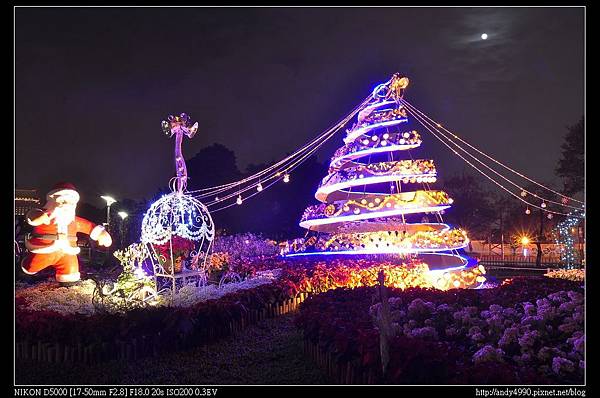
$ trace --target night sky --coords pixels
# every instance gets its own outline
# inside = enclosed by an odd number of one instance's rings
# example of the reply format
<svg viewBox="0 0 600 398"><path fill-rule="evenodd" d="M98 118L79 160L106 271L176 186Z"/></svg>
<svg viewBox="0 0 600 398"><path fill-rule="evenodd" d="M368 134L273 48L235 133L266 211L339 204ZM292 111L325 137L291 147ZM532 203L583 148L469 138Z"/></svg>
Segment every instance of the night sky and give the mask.
<svg viewBox="0 0 600 398"><path fill-rule="evenodd" d="M185 112L200 123L195 139L184 141L183 151L188 159L204 147L218 141L235 151L241 170L249 164L279 160L339 120L368 95L376 84L388 80L393 72L401 72L412 80L404 98L473 144L535 179L557 183L554 172L566 126L575 124L584 113L584 8L553 8L16 8L15 13L15 94L16 186L39 189L42 195L56 181L69 180L79 188L84 200L101 207L101 194L138 199L150 197L173 176L173 141L161 133L160 122L170 114ZM465 165L422 128L423 152L435 159L442 177L462 170ZM326 160L342 142L341 133L319 151L320 159ZM316 186L322 175L307 183ZM485 31L488 40L479 38Z"/></svg>

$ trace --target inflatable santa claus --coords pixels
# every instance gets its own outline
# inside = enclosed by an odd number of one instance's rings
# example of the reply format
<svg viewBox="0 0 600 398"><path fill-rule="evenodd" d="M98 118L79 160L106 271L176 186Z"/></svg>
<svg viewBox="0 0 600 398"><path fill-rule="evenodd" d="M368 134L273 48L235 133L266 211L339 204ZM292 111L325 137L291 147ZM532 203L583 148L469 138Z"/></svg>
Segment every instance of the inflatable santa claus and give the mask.
<svg viewBox="0 0 600 398"><path fill-rule="evenodd" d="M22 268L25 273L32 275L50 266L55 268L57 281L62 284L67 285L80 280L79 264L77 256L81 249L77 246L77 233L87 234L101 245L108 247L112 244L112 239L103 226L97 225L86 219L76 216L76 207L79 200L79 195L74 186L68 183L58 183L46 196L47 202L42 209L31 209L26 216L27 222L33 226L33 232L27 236L25 244L30 253L22 260Z"/></svg>

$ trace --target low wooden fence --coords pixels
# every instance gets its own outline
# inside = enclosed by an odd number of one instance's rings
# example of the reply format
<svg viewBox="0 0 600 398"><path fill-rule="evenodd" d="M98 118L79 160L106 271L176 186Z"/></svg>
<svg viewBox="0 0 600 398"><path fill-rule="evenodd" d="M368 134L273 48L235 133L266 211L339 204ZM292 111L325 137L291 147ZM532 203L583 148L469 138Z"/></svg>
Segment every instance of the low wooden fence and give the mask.
<svg viewBox="0 0 600 398"><path fill-rule="evenodd" d="M513 268L517 269L521 268L538 269L549 269L561 268L565 266L560 257L554 256L542 256L539 266L537 265L536 256L523 256L507 255L503 256L495 255L492 256L484 255L482 256L473 256L479 259L480 264L487 268Z"/></svg>
<svg viewBox="0 0 600 398"><path fill-rule="evenodd" d="M307 339L304 339L303 348L304 354L310 358L314 362L323 370L334 384L377 384L378 380L377 376L372 368L362 367L359 360L347 361L336 361L330 351L324 350L314 343Z"/></svg>

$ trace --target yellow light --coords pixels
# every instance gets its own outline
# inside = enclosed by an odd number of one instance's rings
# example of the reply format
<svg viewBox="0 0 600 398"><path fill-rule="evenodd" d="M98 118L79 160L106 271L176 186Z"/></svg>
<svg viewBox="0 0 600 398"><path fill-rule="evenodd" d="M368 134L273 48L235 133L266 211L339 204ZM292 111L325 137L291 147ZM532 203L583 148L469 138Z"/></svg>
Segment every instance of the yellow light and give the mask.
<svg viewBox="0 0 600 398"><path fill-rule="evenodd" d="M526 236L522 236L520 241L521 241L522 246L523 245L528 245L530 243L530 239Z"/></svg>

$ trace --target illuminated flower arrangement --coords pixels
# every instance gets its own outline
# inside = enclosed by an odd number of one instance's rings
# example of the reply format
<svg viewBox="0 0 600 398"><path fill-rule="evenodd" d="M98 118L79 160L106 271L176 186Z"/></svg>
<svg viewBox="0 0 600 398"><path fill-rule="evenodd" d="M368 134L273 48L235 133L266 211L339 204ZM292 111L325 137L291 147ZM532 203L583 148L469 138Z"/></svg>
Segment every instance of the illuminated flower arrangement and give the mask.
<svg viewBox="0 0 600 398"><path fill-rule="evenodd" d="M303 222L315 219L357 215L363 213L377 213L381 211L400 210L404 214L410 213L412 208L419 212L427 208L434 208L440 206L448 207L452 202L447 193L443 191L431 191L422 191L382 196L384 197L375 196L371 198L367 195L363 198L359 200L352 199L337 201L333 203L324 203L307 207L301 218L301 227ZM374 217L367 217L370 219Z"/></svg>
<svg viewBox="0 0 600 398"><path fill-rule="evenodd" d="M364 153L373 153L387 151L390 147L397 146L416 147L421 144L421 138L416 130L401 132L388 132L380 134L374 134L369 138L350 142L336 150L331 160L332 166L339 166L341 161L345 159L351 159L364 156Z"/></svg>
<svg viewBox="0 0 600 398"><path fill-rule="evenodd" d="M134 243L125 249L116 251L112 254L122 263L123 270L114 283L107 281L96 281L96 288L93 294L93 301L97 308L102 311L115 312L124 312L136 308L144 307L150 305L155 305L159 303L159 298L156 291L153 278L145 273L142 266L144 261L148 260L150 255L146 245L139 243Z"/></svg>
<svg viewBox="0 0 600 398"><path fill-rule="evenodd" d="M405 252L409 253L421 250L447 250L458 249L464 247L468 244L468 239L464 231L457 229L449 229L438 231L418 231L411 233L404 231L382 231L363 233L340 233L327 236L312 240L307 240L306 247L312 246L320 251L327 252L333 252L343 250L353 250L358 248L375 251L386 252L387 249L402 248Z"/></svg>
<svg viewBox="0 0 600 398"><path fill-rule="evenodd" d="M362 123L357 126L359 127L371 124L380 123L407 117L406 111L403 107L399 107L399 108L380 110L373 111L372 113L362 119Z"/></svg>
<svg viewBox="0 0 600 398"><path fill-rule="evenodd" d="M578 282L583 282L585 279L585 269L562 269L558 270L551 270L544 275L551 278L558 278Z"/></svg>
<svg viewBox="0 0 600 398"><path fill-rule="evenodd" d="M388 177L393 176L401 179L405 178L420 182L425 178L430 182L435 181L430 179L436 175L436 170L433 160L416 159L418 160L404 160L374 163L352 167L348 167L342 170L334 171L324 178L319 188L331 185L340 184L348 181L372 177L379 177L383 176Z"/></svg>
<svg viewBox="0 0 600 398"><path fill-rule="evenodd" d="M171 253L174 260L174 273L183 272L185 259L195 250L195 243L189 239L184 238L176 235L170 241L160 245L153 245L159 256L159 261L161 261L163 266L167 272L171 272ZM198 264L190 264L191 267Z"/></svg>

